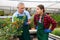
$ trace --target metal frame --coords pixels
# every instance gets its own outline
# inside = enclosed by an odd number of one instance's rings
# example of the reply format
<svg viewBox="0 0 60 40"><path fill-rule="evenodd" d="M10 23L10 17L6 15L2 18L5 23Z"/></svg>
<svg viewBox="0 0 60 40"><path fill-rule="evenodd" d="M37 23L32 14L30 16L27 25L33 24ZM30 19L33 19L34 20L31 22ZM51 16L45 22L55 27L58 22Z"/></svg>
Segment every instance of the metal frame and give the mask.
<svg viewBox="0 0 60 40"><path fill-rule="evenodd" d="M57 1L31 1L19 0L19 2L34 2L45 3L60 3L60 1L55 0ZM15 0L10 0L13 1Z"/></svg>

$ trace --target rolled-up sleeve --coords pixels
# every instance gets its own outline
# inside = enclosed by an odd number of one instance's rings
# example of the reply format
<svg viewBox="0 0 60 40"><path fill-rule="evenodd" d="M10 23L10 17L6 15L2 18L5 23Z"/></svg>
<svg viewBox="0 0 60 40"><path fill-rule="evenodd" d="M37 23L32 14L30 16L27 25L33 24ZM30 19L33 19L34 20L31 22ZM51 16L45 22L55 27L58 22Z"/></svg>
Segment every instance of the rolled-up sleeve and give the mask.
<svg viewBox="0 0 60 40"><path fill-rule="evenodd" d="M12 17L12 22L14 22L14 17L17 17L17 14L14 13Z"/></svg>

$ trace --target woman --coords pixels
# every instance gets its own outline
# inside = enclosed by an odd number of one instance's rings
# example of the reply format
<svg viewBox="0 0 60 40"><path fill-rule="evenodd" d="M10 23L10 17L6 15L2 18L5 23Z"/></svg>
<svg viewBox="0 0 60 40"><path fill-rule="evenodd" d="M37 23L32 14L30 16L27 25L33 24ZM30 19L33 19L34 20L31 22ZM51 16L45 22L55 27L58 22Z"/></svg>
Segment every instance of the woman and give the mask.
<svg viewBox="0 0 60 40"><path fill-rule="evenodd" d="M53 31L56 26L56 23L54 19L53 19L49 16L44 13L45 11L45 9L43 5L38 5L36 9L36 13L37 12L34 16L34 23L37 29L37 34L38 40L48 40L48 37L49 33ZM52 27L50 27L50 24L52 24Z"/></svg>

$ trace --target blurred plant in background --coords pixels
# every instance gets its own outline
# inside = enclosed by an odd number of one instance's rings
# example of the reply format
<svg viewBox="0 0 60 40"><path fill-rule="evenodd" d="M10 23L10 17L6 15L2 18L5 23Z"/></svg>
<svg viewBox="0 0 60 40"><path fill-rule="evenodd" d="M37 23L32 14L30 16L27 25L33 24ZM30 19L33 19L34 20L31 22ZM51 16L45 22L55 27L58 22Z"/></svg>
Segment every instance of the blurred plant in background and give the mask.
<svg viewBox="0 0 60 40"><path fill-rule="evenodd" d="M0 10L0 16L4 16L4 11Z"/></svg>
<svg viewBox="0 0 60 40"><path fill-rule="evenodd" d="M31 20L31 22L29 26L31 29L35 29L34 20L34 15L32 15L31 18L30 22Z"/></svg>
<svg viewBox="0 0 60 40"><path fill-rule="evenodd" d="M58 26L56 27L60 27L60 14L52 14L51 17L55 19L57 23Z"/></svg>
<svg viewBox="0 0 60 40"><path fill-rule="evenodd" d="M60 36L60 28L56 28L53 32L52 30L52 34L59 36Z"/></svg>

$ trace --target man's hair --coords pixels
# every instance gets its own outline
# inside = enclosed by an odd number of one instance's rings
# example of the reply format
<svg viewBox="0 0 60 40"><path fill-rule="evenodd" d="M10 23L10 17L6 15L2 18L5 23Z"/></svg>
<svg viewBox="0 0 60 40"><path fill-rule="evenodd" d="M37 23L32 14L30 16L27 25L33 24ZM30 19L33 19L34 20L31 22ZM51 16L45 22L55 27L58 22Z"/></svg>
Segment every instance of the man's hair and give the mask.
<svg viewBox="0 0 60 40"><path fill-rule="evenodd" d="M18 3L17 7L18 9L19 5L24 5L24 3Z"/></svg>

